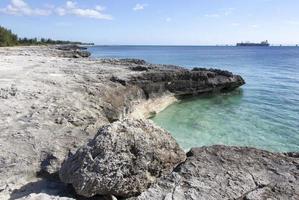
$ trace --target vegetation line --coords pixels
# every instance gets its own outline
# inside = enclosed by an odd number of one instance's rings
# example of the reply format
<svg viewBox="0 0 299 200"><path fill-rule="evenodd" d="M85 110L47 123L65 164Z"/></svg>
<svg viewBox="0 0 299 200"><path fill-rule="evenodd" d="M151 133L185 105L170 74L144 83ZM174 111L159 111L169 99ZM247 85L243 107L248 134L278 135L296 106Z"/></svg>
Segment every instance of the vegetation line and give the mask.
<svg viewBox="0 0 299 200"><path fill-rule="evenodd" d="M68 44L87 45L91 45L93 44L78 42L67 41L59 40L54 40L46 38L42 38L39 40L36 38L20 38L10 30L0 26L0 47L13 46L22 45L26 46L27 45L35 45L60 44Z"/></svg>

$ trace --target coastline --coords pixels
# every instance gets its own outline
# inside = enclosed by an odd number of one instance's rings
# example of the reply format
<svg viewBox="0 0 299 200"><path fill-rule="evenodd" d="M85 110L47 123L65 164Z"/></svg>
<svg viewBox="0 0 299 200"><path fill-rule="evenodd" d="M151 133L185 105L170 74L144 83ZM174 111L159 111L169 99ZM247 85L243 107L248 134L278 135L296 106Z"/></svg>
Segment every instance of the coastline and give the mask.
<svg viewBox="0 0 299 200"><path fill-rule="evenodd" d="M163 95L162 96L153 98L146 100L144 100L136 104L132 110L134 110L127 116L130 117L138 119L148 119L153 117L157 114L161 112L169 106L176 102L178 102L180 101L175 95L170 93L167 93Z"/></svg>
<svg viewBox="0 0 299 200"><path fill-rule="evenodd" d="M240 77L221 70L210 70L192 71L177 67L150 64L140 60L128 59L121 60L111 59L98 60L79 57L70 52L60 51L53 47L14 47L12 48L0 48L0 55L4 57L0 61L0 85L1 89L0 100L1 122L2 136L0 140L0 147L3 154L0 158L3 168L0 184L0 198L7 198L24 197L29 194L50 190L54 194L60 194L62 190L66 190L66 186L57 180L47 182L46 176L56 176L62 162L69 153L74 153L78 148L86 143L96 135L99 127L128 118L146 119L161 111L178 100L177 96L196 95L209 92L218 92L224 90L232 90L244 84L244 80ZM279 154L267 154L271 159ZM291 160L286 155L280 159ZM223 148L230 154L234 152ZM261 151L259 155L265 153Z"/></svg>

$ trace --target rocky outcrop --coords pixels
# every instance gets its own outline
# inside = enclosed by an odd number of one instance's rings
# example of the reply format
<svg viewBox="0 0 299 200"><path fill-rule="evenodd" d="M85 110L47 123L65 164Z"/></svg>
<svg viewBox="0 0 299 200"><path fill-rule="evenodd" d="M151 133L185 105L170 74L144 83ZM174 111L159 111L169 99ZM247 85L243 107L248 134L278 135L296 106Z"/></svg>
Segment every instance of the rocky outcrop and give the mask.
<svg viewBox="0 0 299 200"><path fill-rule="evenodd" d="M148 190L135 199L142 200L158 200L162 199L189 200L217 200L221 199L252 200L272 199L283 200L281 199L295 200L299 199L299 161L298 157L291 157L287 155L279 153L271 153L267 151L259 150L253 148L239 147L215 146L210 147L194 148L187 154L187 160L181 164L169 175L162 178Z"/></svg>
<svg viewBox="0 0 299 200"><path fill-rule="evenodd" d="M197 95L205 93L227 91L232 90L246 83L240 75L234 75L230 72L216 69L212 69L198 68L191 70L176 66L158 65L154 65L139 61L134 60L130 65L130 69L133 71L140 71L144 73L138 73L132 74L128 76L112 76L111 81L117 82L123 85L135 85L143 89L145 95L149 98L155 96L164 94L166 91L175 94L176 96ZM120 62L128 62L127 60ZM143 63L142 65L138 63Z"/></svg>
<svg viewBox="0 0 299 200"><path fill-rule="evenodd" d="M119 60L115 59L98 60L92 59L73 59L75 51L82 49L73 48L58 50L56 46L0 48L0 63L1 68L0 79L0 122L1 135L0 140L0 199L6 199L14 191L18 193L24 190L30 190L26 186L38 180L37 174L45 179L56 175L63 161L69 152L75 152L78 148L86 143L95 136L99 127L124 118L128 116L141 108L146 112L150 112L150 115L137 112L137 116L151 116L160 110L176 100L178 96L191 94L195 95L205 91L214 91L218 88L233 88L244 83L231 74L217 72L212 70L202 69L195 71L190 71L177 66L149 64L142 60L130 59ZM216 76L204 81L198 77L207 77L198 74L209 74L208 70ZM48 183L42 186L44 190L51 189L52 185ZM157 108L152 110L152 105Z"/></svg>
<svg viewBox="0 0 299 200"><path fill-rule="evenodd" d="M98 194L103 195L113 195L123 197L128 197L139 194L149 187L159 176L170 173L173 167L185 160L185 153L180 148L176 142L169 133L153 124L149 121L126 119L103 127L99 131L95 138L72 155L64 162L60 171L60 177L62 181L72 184L78 194L88 197Z"/></svg>
<svg viewBox="0 0 299 200"><path fill-rule="evenodd" d="M87 48L85 47L74 44L67 44L65 45L58 45L57 48L59 50L66 51L70 51L83 50L87 50Z"/></svg>
<svg viewBox="0 0 299 200"><path fill-rule="evenodd" d="M134 108L139 102L150 101L165 96L174 96L177 98L192 95L194 96L207 93L230 91L245 84L245 82L241 76L232 74L231 72L214 69L197 68L196 70L189 70L178 66L162 65L155 65L147 63L143 60L129 59L118 60L114 59L107 59L102 62L115 64L116 65L127 66L133 73L122 74L118 73L113 75L109 80L123 87L122 91L118 92L110 93L109 96L116 96L113 98L109 98L111 102L109 106L105 107L105 112L110 122L115 121L135 111ZM153 115L147 114L144 116L151 116Z"/></svg>
<svg viewBox="0 0 299 200"><path fill-rule="evenodd" d="M56 48L61 51L60 54L61 57L74 58L86 58L91 56L91 53L85 50L88 48L86 48L81 46L75 45L60 45L56 47Z"/></svg>

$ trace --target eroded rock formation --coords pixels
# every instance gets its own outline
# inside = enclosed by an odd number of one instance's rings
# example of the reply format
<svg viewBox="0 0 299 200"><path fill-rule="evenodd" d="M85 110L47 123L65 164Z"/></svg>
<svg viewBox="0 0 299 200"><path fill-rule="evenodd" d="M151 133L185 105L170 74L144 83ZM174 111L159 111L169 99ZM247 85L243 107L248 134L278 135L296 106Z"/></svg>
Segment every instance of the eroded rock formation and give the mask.
<svg viewBox="0 0 299 200"><path fill-rule="evenodd" d="M209 147L193 148L187 155L187 160L181 164L169 175L162 178L148 190L135 199L142 200L174 199L177 200L217 200L221 199L226 200L232 199L241 200L262 200L266 199L285 200L295 200L299 199L299 161L298 157L291 157L287 155L279 153L272 153L265 151L252 148L240 147L214 146Z"/></svg>
<svg viewBox="0 0 299 200"><path fill-rule="evenodd" d="M72 184L78 194L90 197L97 194L104 195L112 195L124 197L128 197L139 194L150 186L156 179L162 175L168 174L172 171L173 167L185 160L185 153L179 146L169 133L153 124L149 121L126 119L103 127L99 131L95 138L86 145L78 150L74 155L72 155L64 162L60 171L60 177L62 181Z"/></svg>
<svg viewBox="0 0 299 200"><path fill-rule="evenodd" d="M149 97L151 97L163 92L168 91L178 96L191 95L197 95L205 93L227 91L232 90L244 84L245 83L241 76L230 74L232 73L223 73L226 71L217 70L213 70L203 69L200 71L194 71L183 69L184 68L173 70L175 69L166 69L162 70L162 69L151 70L141 75L132 76L128 82L131 84L137 85L144 90L145 94Z"/></svg>

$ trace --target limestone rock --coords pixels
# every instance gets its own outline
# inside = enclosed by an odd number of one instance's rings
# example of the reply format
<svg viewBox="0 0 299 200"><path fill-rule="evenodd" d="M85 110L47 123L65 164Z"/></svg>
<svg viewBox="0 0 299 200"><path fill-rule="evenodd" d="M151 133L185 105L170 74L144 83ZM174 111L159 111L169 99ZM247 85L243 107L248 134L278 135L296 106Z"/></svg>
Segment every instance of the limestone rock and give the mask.
<svg viewBox="0 0 299 200"><path fill-rule="evenodd" d="M33 193L29 195L28 196L17 199L18 200L75 200L74 198L62 197L49 195L45 193L41 193L37 194L35 193Z"/></svg>
<svg viewBox="0 0 299 200"><path fill-rule="evenodd" d="M293 200L299 199L299 159L295 157L290 157L280 153L271 153L267 151L259 150L252 148L239 147L211 146L212 147L193 148L187 155L187 160L176 168L171 174L162 178L148 190L140 195L137 200L160 200L165 199L186 200L217 200L221 199L225 200L232 199L245 200L271 199L280 200L284 199Z"/></svg>
<svg viewBox="0 0 299 200"><path fill-rule="evenodd" d="M145 190L155 181L157 177L170 173L175 166L185 160L185 153L179 146L169 133L146 120L139 120L125 119L101 128L95 138L86 145L79 149L76 153L65 160L60 171L60 177L63 182L71 183L79 195L90 197L97 194L101 195L105 195L109 194L122 197L128 197L139 194Z"/></svg>

